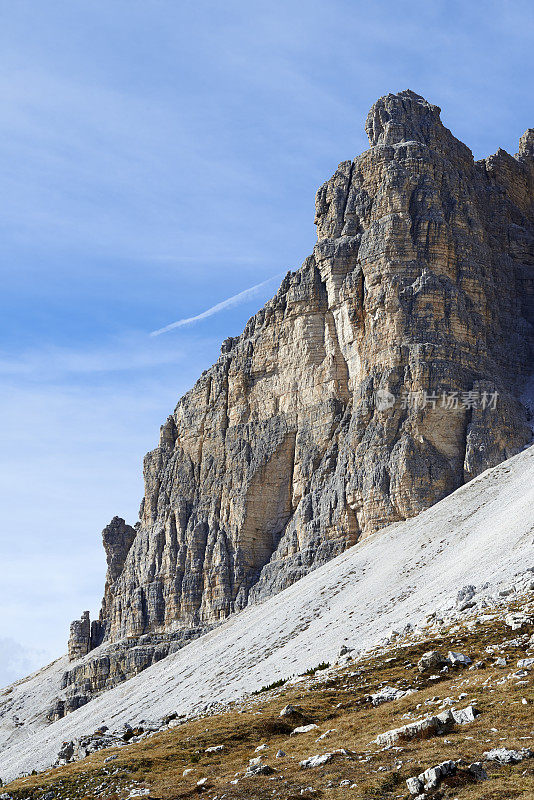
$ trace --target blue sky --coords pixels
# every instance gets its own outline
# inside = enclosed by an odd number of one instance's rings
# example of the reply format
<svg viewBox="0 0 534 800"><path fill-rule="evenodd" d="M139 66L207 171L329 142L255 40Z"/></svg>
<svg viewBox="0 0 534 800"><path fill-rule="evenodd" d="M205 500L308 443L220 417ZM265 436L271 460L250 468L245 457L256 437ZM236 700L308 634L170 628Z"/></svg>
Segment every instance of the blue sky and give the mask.
<svg viewBox="0 0 534 800"><path fill-rule="evenodd" d="M247 319L273 294L280 275L299 266L314 245L314 193L340 162L367 148L363 120L376 97L410 87L442 107L443 122L481 158L501 147L516 153L518 137L533 123L532 93L534 16L531 2L427 2L278 1L98 0L1 0L0 11L1 304L0 325L0 472L2 585L0 595L0 685L64 652L69 621L86 609L97 612L106 568L99 532L115 513L134 523L142 493L141 456L157 443L159 427L184 391L217 356L222 339L239 333ZM149 333L200 314L201 319L153 337ZM216 314L202 315L208 308L221 305Z"/></svg>

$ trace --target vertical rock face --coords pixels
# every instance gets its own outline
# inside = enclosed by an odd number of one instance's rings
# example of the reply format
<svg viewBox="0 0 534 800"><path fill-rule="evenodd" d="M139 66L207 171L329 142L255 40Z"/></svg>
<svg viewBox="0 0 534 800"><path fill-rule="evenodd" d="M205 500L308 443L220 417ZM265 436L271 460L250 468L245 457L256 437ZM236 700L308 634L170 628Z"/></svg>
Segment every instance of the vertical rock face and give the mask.
<svg viewBox="0 0 534 800"><path fill-rule="evenodd" d="M98 633L94 632L93 637L101 639L103 627L113 603L115 586L122 573L128 554L137 534L136 529L126 524L122 518L115 516L102 532L103 543L106 554L108 570L106 576L105 592L100 617L100 623L98 629Z"/></svg>
<svg viewBox="0 0 534 800"><path fill-rule="evenodd" d="M352 161L344 161L316 195L317 244L299 271L287 275L275 297L250 320L241 336L223 343L221 357L181 400L161 430L160 445L144 459L145 496L135 530L116 517L103 533L109 563L106 590L98 632L99 641L166 633L212 625L232 613L279 590L382 526L417 514L487 468L514 454L531 439L525 411L518 399L523 381L534 371L534 130L525 133L515 158L502 151L481 162L440 123L440 110L409 90L377 100L366 121L371 148Z"/></svg>
<svg viewBox="0 0 534 800"><path fill-rule="evenodd" d="M88 654L92 648L91 637L91 625L89 611L84 611L80 620L76 620L71 623L70 630L70 635L68 645L68 653L70 661L78 659Z"/></svg>

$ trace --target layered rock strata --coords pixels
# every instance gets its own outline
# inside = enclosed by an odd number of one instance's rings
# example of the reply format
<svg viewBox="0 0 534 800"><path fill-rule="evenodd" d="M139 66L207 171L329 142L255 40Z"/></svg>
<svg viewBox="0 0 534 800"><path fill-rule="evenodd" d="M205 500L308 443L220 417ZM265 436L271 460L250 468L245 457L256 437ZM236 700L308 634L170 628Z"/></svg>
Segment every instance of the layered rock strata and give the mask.
<svg viewBox="0 0 534 800"><path fill-rule="evenodd" d="M145 495L135 529L116 517L103 533L109 569L101 615L91 630L89 648L110 641L139 647L139 637L157 637L147 645L159 653L157 636L179 642L218 623L230 614L285 587L367 535L388 524L414 516L484 470L518 452L532 438L525 410L518 399L525 381L534 369L534 129L524 133L516 157L501 150L481 162L440 123L440 110L409 90L379 99L365 122L371 148L353 160L343 162L318 192L316 202L317 245L300 270L287 274L276 296L250 320L241 336L224 341L220 358L184 397L162 427L159 446L144 458ZM129 676L124 657L119 669L111 664L105 681L98 666L81 668L90 689L102 689L120 673ZM83 655L84 631L74 626L70 651L73 658Z"/></svg>

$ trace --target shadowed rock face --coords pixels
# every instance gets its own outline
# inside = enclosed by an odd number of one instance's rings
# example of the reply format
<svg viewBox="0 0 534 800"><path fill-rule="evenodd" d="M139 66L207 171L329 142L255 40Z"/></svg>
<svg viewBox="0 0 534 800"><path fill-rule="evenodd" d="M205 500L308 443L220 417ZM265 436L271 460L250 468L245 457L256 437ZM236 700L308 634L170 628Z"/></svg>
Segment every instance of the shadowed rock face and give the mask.
<svg viewBox="0 0 534 800"><path fill-rule="evenodd" d="M379 99L365 122L371 148L351 161L345 161L318 191L316 205L317 244L299 271L287 274L276 296L250 320L241 336L224 342L220 358L182 399L161 430L160 445L144 459L145 496L136 530L115 519L105 532L109 565L99 636L106 640L208 628L231 613L280 590L376 529L419 513L485 469L518 452L531 438L525 410L517 399L523 382L534 369L534 130L524 134L516 157L502 151L481 162L440 123L439 109L408 90Z"/></svg>

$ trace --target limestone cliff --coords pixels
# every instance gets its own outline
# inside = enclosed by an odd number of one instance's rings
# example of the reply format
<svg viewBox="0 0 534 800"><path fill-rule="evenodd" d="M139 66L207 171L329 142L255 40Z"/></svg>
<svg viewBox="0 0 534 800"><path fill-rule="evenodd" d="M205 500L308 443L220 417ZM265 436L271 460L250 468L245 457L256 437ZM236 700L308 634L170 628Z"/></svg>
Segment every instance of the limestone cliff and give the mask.
<svg viewBox="0 0 534 800"><path fill-rule="evenodd" d="M392 522L414 516L484 470L519 451L531 438L525 410L518 399L523 382L534 370L534 129L522 136L516 157L501 150L481 162L440 123L440 110L411 91L380 98L365 122L371 148L353 160L343 162L318 192L316 202L317 245L300 270L287 275L275 297L250 320L241 336L224 341L221 356L179 403L162 428L159 446L144 458L145 496L135 530L117 518L104 532L109 567L100 622L93 624L89 646L150 635L180 640L281 589L367 535ZM74 657L80 623L73 628ZM66 683L79 680L75 670Z"/></svg>

